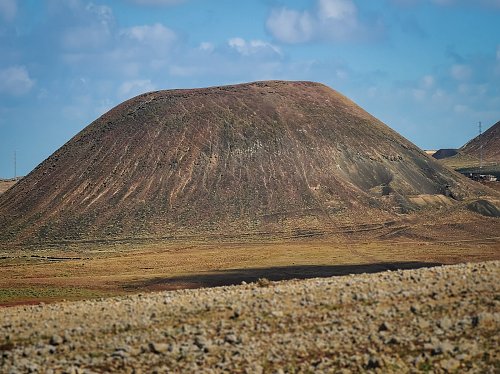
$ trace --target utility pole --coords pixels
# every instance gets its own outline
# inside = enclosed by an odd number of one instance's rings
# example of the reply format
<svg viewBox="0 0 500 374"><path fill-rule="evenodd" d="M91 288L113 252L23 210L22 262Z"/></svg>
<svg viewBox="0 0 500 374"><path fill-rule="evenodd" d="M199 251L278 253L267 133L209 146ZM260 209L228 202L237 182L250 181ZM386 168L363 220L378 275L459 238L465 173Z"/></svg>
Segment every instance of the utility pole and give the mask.
<svg viewBox="0 0 500 374"><path fill-rule="evenodd" d="M16 150L14 150L14 179L17 179L17 157Z"/></svg>
<svg viewBox="0 0 500 374"><path fill-rule="evenodd" d="M483 163L483 151L482 134L482 125L480 121L479 123L479 137L480 159L480 168L482 171Z"/></svg>

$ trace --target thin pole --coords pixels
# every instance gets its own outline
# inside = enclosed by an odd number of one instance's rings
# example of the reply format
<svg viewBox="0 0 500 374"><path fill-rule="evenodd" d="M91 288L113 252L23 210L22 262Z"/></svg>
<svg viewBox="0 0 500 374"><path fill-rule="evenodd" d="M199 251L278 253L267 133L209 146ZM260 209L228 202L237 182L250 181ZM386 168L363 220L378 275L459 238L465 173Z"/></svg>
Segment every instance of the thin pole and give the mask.
<svg viewBox="0 0 500 374"><path fill-rule="evenodd" d="M14 179L17 179L17 157L16 150L14 150Z"/></svg>

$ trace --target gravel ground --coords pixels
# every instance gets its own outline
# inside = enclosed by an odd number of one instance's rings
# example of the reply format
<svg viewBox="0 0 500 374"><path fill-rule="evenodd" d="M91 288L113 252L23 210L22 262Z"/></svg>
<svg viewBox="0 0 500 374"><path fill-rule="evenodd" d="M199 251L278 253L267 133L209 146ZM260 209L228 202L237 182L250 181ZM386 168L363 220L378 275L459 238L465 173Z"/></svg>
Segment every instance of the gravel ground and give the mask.
<svg viewBox="0 0 500 374"><path fill-rule="evenodd" d="M186 372L276 373L293 372L411 372L457 372L500 373L500 261L481 263L297 281L271 282L262 279L256 283L208 289L186 290L89 301L6 308L0 309L0 372L5 373L87 373L102 372L147 373Z"/></svg>

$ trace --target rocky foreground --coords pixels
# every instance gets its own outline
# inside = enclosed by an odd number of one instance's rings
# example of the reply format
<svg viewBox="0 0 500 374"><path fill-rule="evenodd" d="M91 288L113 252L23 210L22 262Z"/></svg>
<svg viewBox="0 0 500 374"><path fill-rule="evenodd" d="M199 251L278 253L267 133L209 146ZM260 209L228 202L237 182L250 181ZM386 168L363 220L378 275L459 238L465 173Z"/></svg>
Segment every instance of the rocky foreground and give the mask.
<svg viewBox="0 0 500 374"><path fill-rule="evenodd" d="M361 372L373 370L380 372L458 372L498 373L500 369L500 261L354 276L271 283L263 279L254 284L208 289L174 291L109 299L0 309L0 372L5 373L44 372L88 373L99 372L240 372L244 373L323 372Z"/></svg>

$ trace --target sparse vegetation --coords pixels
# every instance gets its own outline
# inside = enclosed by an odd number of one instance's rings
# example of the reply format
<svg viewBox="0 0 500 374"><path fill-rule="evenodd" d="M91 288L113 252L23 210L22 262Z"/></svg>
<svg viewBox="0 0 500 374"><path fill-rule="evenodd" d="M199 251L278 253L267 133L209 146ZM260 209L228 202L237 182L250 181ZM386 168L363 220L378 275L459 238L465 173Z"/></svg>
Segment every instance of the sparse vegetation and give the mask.
<svg viewBox="0 0 500 374"><path fill-rule="evenodd" d="M336 239L321 238L265 243L177 243L99 247L74 247L72 251L61 249L38 250L36 256L26 255L26 251L0 253L0 303L11 304L26 302L68 300L146 291L217 286L247 282L256 282L261 278L274 281L283 279L321 277L408 267L424 266L428 264L447 264L466 261L472 262L499 259L500 251L500 238L486 235L482 238L472 237L458 225L453 241L449 239L451 231L438 230L442 236L429 241L395 239L391 240L355 241L340 241ZM413 232L407 228L403 232L407 234ZM396 225L392 230L402 230Z"/></svg>
<svg viewBox="0 0 500 374"><path fill-rule="evenodd" d="M496 373L500 351L500 321L496 296L500 291L500 261L459 265L300 281L273 282L267 287L261 287L256 283L222 288L153 293L100 300L0 309L0 348L3 352L0 362L0 372L27 372L54 371L127 373L140 371L147 372L233 372L272 373L280 370L294 372L362 372L371 371L387 373L418 372L461 372Z"/></svg>
<svg viewBox="0 0 500 374"><path fill-rule="evenodd" d="M71 300L88 299L110 296L110 293L103 290L87 289L79 287L74 287L34 286L29 287L19 287L0 288L0 305L7 305L32 302L37 303L42 301L46 302L53 301L51 302L67 299Z"/></svg>

